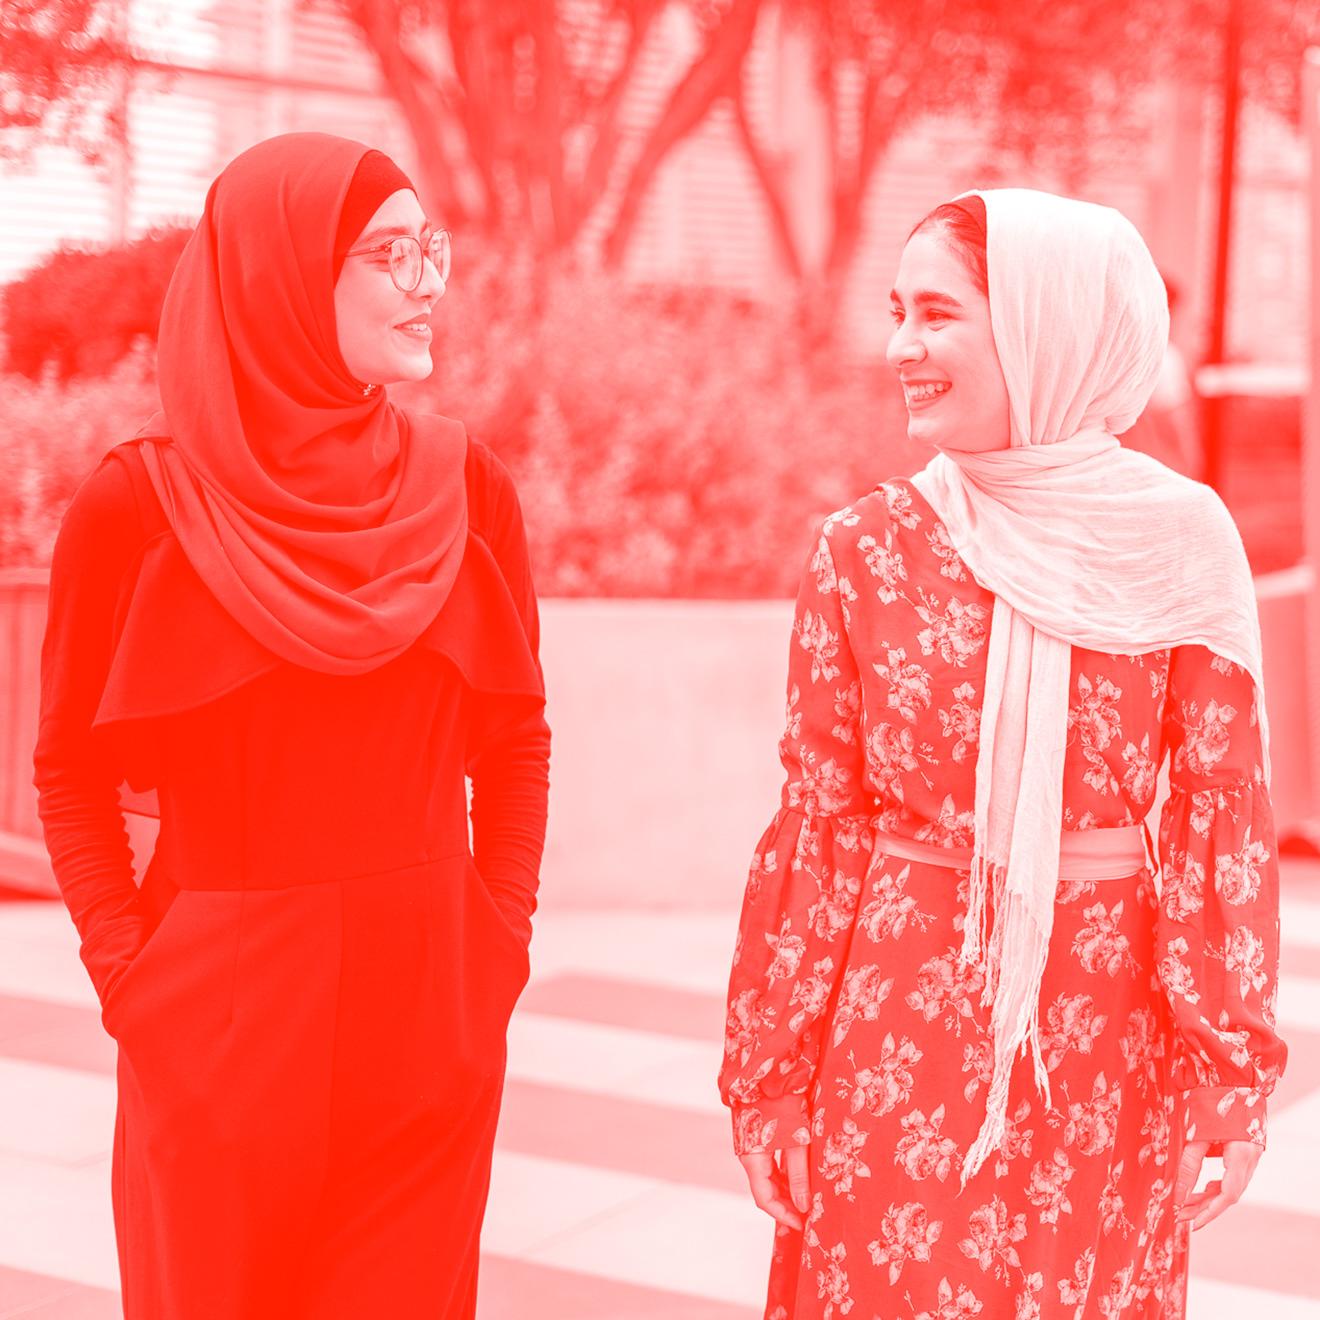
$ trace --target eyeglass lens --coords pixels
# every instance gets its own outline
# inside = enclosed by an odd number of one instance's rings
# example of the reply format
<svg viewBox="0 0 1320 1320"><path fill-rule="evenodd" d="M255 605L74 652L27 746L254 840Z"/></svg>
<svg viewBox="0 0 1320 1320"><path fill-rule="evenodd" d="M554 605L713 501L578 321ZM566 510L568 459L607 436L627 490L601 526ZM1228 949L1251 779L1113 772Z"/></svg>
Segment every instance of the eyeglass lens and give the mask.
<svg viewBox="0 0 1320 1320"><path fill-rule="evenodd" d="M418 240L409 237L395 239L389 250L390 273L397 287L403 292L412 292L420 284L423 271L422 247ZM432 235L427 245L426 256L434 264L443 282L448 282L450 270L450 237L447 231L439 230Z"/></svg>

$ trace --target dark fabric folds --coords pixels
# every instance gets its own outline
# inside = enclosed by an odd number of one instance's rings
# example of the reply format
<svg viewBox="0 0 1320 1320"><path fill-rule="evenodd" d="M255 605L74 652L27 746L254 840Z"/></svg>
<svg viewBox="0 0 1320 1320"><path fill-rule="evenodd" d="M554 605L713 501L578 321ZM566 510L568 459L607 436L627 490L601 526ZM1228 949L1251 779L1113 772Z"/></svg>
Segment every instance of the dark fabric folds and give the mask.
<svg viewBox="0 0 1320 1320"><path fill-rule="evenodd" d="M217 699L286 662L255 640L223 607L198 576L166 522L142 463L139 446L162 441L141 438L116 446L108 456L122 464L135 490L143 540L120 582L108 670L91 725L114 747L127 775L120 806L137 814L158 816L144 730L134 726L194 709ZM535 614L525 623L527 584L508 581L483 530L472 525L458 575L443 607L416 643L456 669L467 686L481 698L478 709L492 736L543 706L543 679L536 655ZM484 466L469 453L468 483L481 483ZM413 425L425 424L414 414Z"/></svg>

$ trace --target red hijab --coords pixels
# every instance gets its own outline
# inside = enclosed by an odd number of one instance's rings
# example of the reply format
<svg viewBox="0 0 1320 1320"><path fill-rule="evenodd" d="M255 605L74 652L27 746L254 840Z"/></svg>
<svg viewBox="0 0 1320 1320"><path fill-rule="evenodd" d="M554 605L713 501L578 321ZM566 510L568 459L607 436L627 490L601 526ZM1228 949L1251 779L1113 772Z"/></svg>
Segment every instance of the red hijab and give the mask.
<svg viewBox="0 0 1320 1320"><path fill-rule="evenodd" d="M366 145L326 134L300 133L271 138L242 153L221 172L208 193L203 216L181 256L163 305L158 358L162 412L139 433L171 440L140 446L148 474L186 557L225 610L259 642L284 660L328 673L357 674L385 664L416 641L446 601L462 561L467 535L464 428L444 418L409 416L390 403L383 388L366 398L338 350L333 296L335 231L348 189Z"/></svg>

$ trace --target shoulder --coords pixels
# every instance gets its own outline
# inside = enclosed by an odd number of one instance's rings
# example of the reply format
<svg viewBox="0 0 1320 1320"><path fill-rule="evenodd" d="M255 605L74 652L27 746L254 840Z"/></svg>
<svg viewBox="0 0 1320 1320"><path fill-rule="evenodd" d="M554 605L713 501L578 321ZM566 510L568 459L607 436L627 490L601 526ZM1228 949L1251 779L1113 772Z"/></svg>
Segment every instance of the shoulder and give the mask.
<svg viewBox="0 0 1320 1320"><path fill-rule="evenodd" d="M515 483L508 469L489 446L469 435L465 466L470 528L495 548L509 537L520 537L522 533L522 516Z"/></svg>
<svg viewBox="0 0 1320 1320"><path fill-rule="evenodd" d="M850 551L865 550L876 543L890 546L901 533L921 526L925 515L918 507L919 497L908 478L891 478L879 484L849 505L829 515L821 525L821 534L836 559Z"/></svg>
<svg viewBox="0 0 1320 1320"><path fill-rule="evenodd" d="M507 468L488 445L469 434L462 422L435 413L402 409L413 431L448 455L454 445L462 454L470 529L489 543L500 540L522 526L515 484Z"/></svg>
<svg viewBox="0 0 1320 1320"><path fill-rule="evenodd" d="M112 448L76 490L62 520L59 541L65 551L85 551L101 560L112 559L121 560L131 555L141 542L144 534L138 494L127 464L139 461L132 441Z"/></svg>

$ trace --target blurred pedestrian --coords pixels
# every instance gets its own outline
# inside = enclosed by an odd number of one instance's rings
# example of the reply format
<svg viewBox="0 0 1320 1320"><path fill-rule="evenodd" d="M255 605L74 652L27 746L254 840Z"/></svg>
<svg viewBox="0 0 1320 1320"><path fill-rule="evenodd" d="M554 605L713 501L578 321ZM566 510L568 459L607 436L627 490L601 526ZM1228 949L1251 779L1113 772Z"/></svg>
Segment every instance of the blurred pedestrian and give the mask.
<svg viewBox="0 0 1320 1320"><path fill-rule="evenodd" d="M1182 1313L1187 1225L1205 1225L1241 1195L1265 1143L1265 1100L1286 1060L1274 1023L1278 894L1257 610L1240 537L1216 494L1117 442L1155 387L1168 328L1164 289L1141 236L1113 209L1013 188L967 194L927 215L910 235L897 272L888 358L903 380L910 437L939 451L915 477L890 480L825 522L801 586L791 651L783 803L753 857L731 978L722 1093L733 1112L735 1144L757 1203L777 1220L766 1320L840 1316L1171 1317ZM1146 818L1166 754L1172 789L1160 822L1161 893ZM1207 1152L1223 1152L1224 1179L1192 1194Z"/></svg>
<svg viewBox="0 0 1320 1320"><path fill-rule="evenodd" d="M449 235L426 218L411 183L388 156L340 137L301 133L264 141L236 158L217 178L170 285L162 314L158 373L163 412L109 454L72 500L54 552L35 773L47 846L120 1059L112 1186L125 1315L132 1320L274 1320L475 1315L478 1244L505 1064L505 1026L525 979L546 808L548 754L535 603L517 497L506 470L457 422L396 407L385 386L431 373L429 319L449 277ZM121 783L159 794L160 842L138 891L116 790ZM472 779L471 851L465 773Z"/></svg>
<svg viewBox="0 0 1320 1320"><path fill-rule="evenodd" d="M1198 413L1198 403L1191 372L1184 356L1171 336L1166 344L1158 377L1147 406L1120 440L1124 446L1150 455L1181 474L1199 482L1203 477L1204 465ZM1176 284L1167 276L1163 276L1171 320L1176 319L1180 297Z"/></svg>

